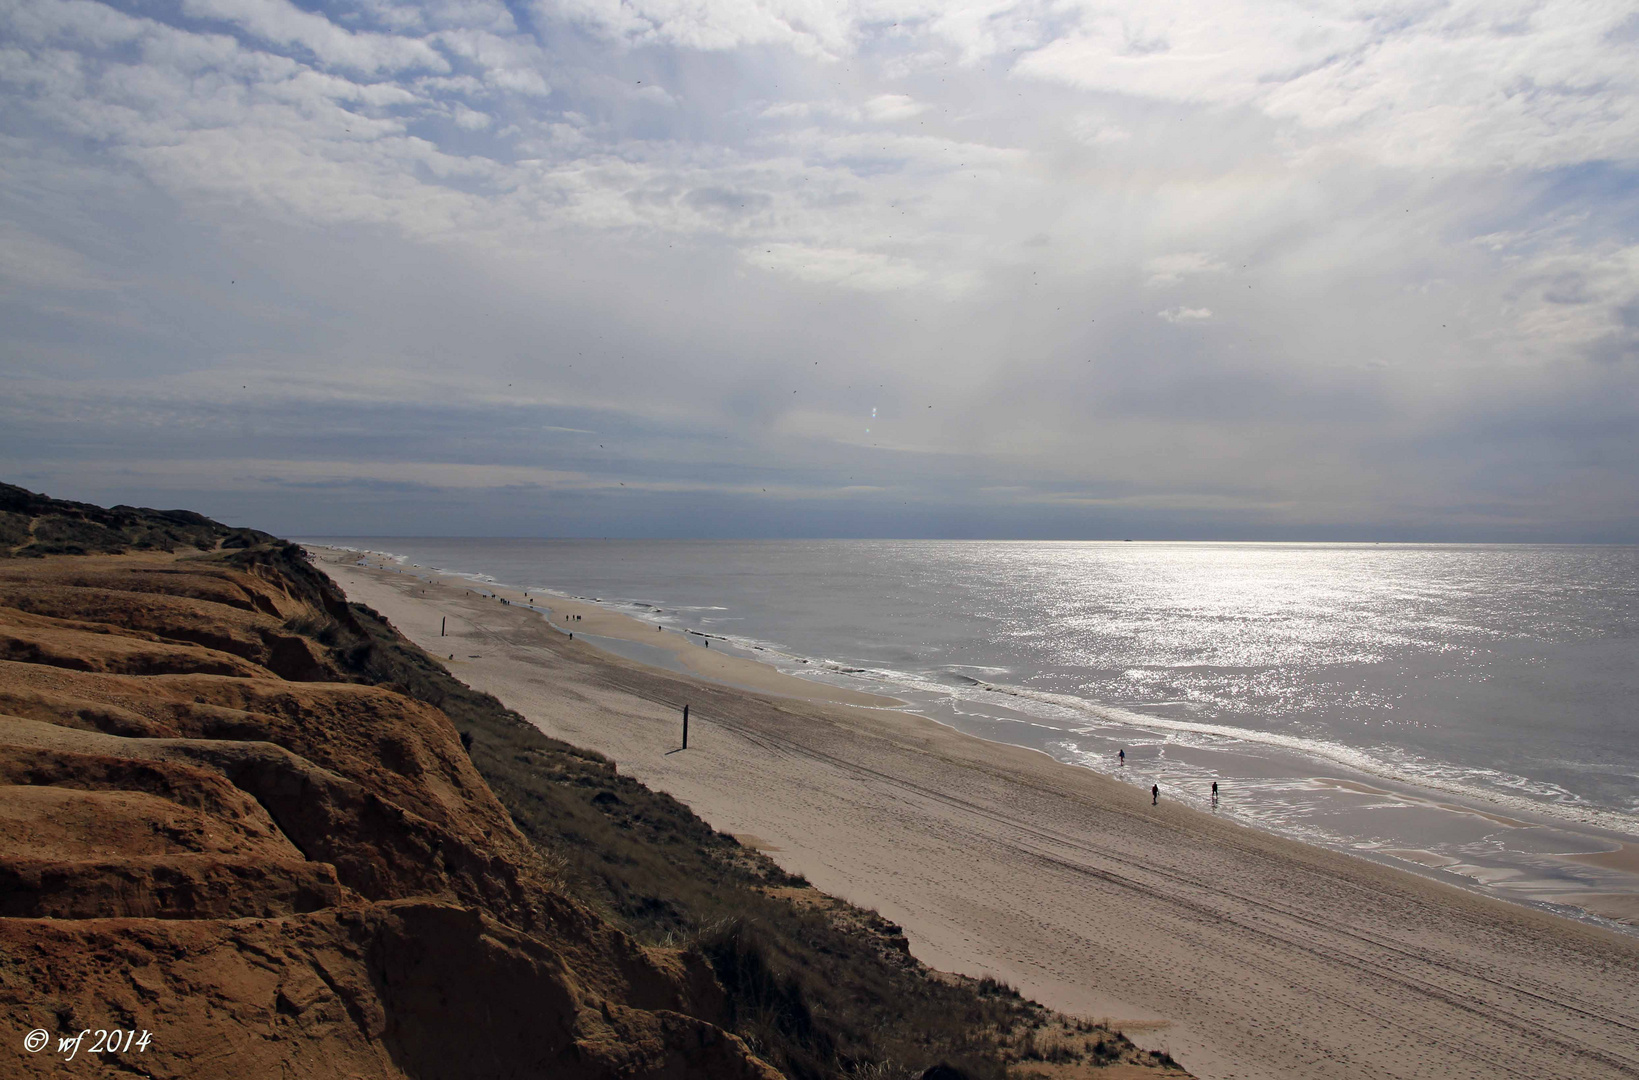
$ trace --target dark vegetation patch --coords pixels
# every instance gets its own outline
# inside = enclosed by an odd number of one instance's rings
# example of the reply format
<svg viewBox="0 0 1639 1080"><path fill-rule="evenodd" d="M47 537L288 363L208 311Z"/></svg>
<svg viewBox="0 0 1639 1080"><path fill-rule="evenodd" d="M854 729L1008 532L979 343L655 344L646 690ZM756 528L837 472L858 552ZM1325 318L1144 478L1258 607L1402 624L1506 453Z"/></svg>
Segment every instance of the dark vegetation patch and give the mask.
<svg viewBox="0 0 1639 1080"><path fill-rule="evenodd" d="M175 510L164 511L120 505L112 508L54 499L8 484L0 484L0 558L90 554L121 554L129 551L154 550L169 552L188 549L211 551L220 547L244 547L271 541L275 538L255 530L230 528L191 511Z"/></svg>

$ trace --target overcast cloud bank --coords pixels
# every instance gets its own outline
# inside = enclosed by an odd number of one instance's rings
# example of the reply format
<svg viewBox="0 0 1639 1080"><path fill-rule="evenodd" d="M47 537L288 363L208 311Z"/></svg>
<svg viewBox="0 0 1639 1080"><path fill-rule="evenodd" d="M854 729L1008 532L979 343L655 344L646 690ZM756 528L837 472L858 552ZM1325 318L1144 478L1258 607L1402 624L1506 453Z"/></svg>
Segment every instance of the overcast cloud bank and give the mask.
<svg viewBox="0 0 1639 1080"><path fill-rule="evenodd" d="M1065 536L1639 540L1639 14L1623 3L1213 3L575 0L291 3L287 0L0 0L0 467L6 479L69 497L184 506L284 533Z"/></svg>

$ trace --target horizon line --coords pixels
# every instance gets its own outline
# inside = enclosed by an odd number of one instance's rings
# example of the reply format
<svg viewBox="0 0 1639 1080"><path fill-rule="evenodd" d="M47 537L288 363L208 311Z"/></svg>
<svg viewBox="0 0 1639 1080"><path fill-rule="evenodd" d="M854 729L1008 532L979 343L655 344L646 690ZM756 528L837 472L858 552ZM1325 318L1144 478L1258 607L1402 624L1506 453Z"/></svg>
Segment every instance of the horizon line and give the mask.
<svg viewBox="0 0 1639 1080"><path fill-rule="evenodd" d="M1637 540L1527 540L1297 539L1122 537L1057 538L1007 537L881 536L682 536L574 535L552 536L513 534L476 535L400 534L333 534L293 534L286 538L296 543L305 540L510 540L552 542L571 541L628 542L810 542L822 541L861 542L1032 543L1068 544L1119 543L1166 544L1355 545L1376 546L1494 546L1639 547Z"/></svg>

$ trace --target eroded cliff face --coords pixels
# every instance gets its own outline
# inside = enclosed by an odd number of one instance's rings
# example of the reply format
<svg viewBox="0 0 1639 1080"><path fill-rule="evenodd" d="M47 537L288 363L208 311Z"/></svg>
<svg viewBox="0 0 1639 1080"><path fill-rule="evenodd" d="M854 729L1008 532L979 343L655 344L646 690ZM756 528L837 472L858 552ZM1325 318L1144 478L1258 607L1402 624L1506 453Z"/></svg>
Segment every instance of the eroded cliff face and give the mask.
<svg viewBox="0 0 1639 1080"><path fill-rule="evenodd" d="M92 1075L124 1069L151 1076L704 1077L772 1079L778 1075L719 1027L722 994L706 964L681 953L645 948L558 889L552 864L523 837L469 760L445 714L386 688L349 684L330 648L304 630L357 617L302 586L295 551L275 544L223 553L86 555L0 561L0 1058L8 1075ZM89 1028L151 1031L147 1050L65 1061L56 1040ZM51 1036L45 1050L26 1052L24 1036L37 1027Z"/></svg>

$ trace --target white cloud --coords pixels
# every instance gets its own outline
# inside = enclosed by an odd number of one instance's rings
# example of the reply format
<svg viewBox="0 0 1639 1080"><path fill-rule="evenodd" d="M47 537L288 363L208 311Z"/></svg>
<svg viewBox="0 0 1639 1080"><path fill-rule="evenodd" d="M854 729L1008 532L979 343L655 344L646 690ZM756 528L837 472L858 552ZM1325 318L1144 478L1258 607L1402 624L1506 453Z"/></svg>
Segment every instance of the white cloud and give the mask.
<svg viewBox="0 0 1639 1080"><path fill-rule="evenodd" d="M492 118L487 114L457 104L452 107L452 115L457 126L469 131L479 131L488 128L492 123Z"/></svg>
<svg viewBox="0 0 1639 1080"><path fill-rule="evenodd" d="M1336 133L1355 151L1397 165L1545 166L1593 157L1639 158L1639 68L1632 63L1631 46L1608 35L1629 10L1625 5L1562 0L1520 5L1471 0L1450 4L1412 3L1385 19L1380 6L1346 0L1317 5L1293 1L1233 0L1208 6L1183 0L1160 0L1137 14L1083 6L1075 30L1021 59L1019 72L1089 89L1192 105L1253 108L1311 131Z"/></svg>
<svg viewBox="0 0 1639 1080"><path fill-rule="evenodd" d="M1075 118L1068 126L1068 130L1073 137L1091 146L1100 146L1129 142L1134 134L1127 128L1111 123L1105 117L1091 116Z"/></svg>
<svg viewBox="0 0 1639 1080"><path fill-rule="evenodd" d="M876 122L888 122L912 119L926 112L929 107L905 95L897 94L882 94L863 102L863 112L866 117Z"/></svg>
<svg viewBox="0 0 1639 1080"><path fill-rule="evenodd" d="M326 64L370 72L415 69L448 71L448 62L425 41L388 34L349 32L317 14L300 9L287 0L182 0L182 9L189 17L227 21L266 41L280 45L300 45Z"/></svg>
<svg viewBox="0 0 1639 1080"><path fill-rule="evenodd" d="M790 118L805 119L816 112L816 106L808 102L783 102L765 107L758 115L763 118L776 119L785 119Z"/></svg>
<svg viewBox="0 0 1639 1080"><path fill-rule="evenodd" d="M751 45L785 45L806 56L835 56L846 47L855 29L852 14L845 6L814 0L554 0L544 0L542 10L549 17L563 17L630 44L667 44L702 50L726 50Z"/></svg>
<svg viewBox="0 0 1639 1080"><path fill-rule="evenodd" d="M1180 306L1164 310L1157 313L1158 317L1170 323L1182 323L1202 321L1212 318L1213 312L1208 308L1189 308Z"/></svg>
<svg viewBox="0 0 1639 1080"><path fill-rule="evenodd" d="M1188 277L1209 273L1221 272L1226 268L1221 263L1202 252L1191 252L1156 256L1146 261L1144 268L1147 273L1146 284L1152 287L1167 286L1178 284Z"/></svg>
<svg viewBox="0 0 1639 1080"><path fill-rule="evenodd" d="M870 291L895 290L919 285L931 276L912 261L883 253L841 248L820 248L788 243L772 243L767 246L746 250L743 257L751 265L778 271L802 280Z"/></svg>
<svg viewBox="0 0 1639 1080"><path fill-rule="evenodd" d="M435 36L436 40L454 55L471 61L482 69L484 83L491 88L534 97L544 97L552 91L542 71L545 61L540 49L531 41L514 36L503 36L489 32L462 28L444 31Z"/></svg>
<svg viewBox="0 0 1639 1080"><path fill-rule="evenodd" d="M0 222L0 280L9 280L13 288L22 287L80 290L103 290L113 287L115 282L103 267L80 252L41 236L31 234L12 224Z"/></svg>

